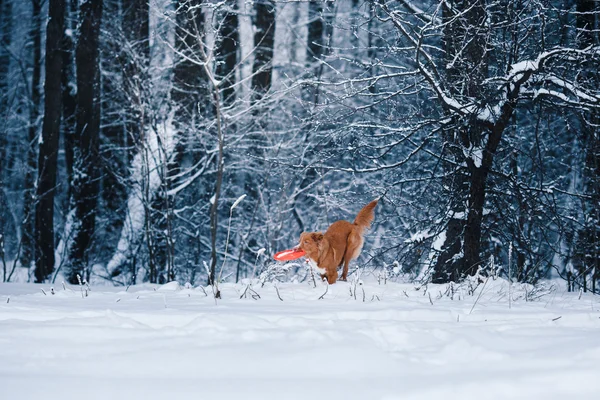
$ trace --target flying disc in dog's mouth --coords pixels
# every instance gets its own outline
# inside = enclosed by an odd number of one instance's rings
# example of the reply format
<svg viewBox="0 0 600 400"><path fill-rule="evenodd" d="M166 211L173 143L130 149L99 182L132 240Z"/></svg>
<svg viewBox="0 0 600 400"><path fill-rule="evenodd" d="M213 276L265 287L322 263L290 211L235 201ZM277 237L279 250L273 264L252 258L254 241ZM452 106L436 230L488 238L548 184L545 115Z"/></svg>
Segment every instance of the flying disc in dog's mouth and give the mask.
<svg viewBox="0 0 600 400"><path fill-rule="evenodd" d="M305 255L305 251L301 249L291 249L287 250L281 251L274 255L274 259L278 261L288 261L297 259Z"/></svg>

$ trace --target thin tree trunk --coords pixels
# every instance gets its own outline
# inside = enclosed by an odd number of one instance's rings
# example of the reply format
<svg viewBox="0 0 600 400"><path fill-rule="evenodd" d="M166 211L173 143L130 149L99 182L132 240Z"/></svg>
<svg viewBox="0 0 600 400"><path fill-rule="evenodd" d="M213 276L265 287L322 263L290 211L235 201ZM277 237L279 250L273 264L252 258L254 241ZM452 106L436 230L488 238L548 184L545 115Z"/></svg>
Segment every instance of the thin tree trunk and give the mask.
<svg viewBox="0 0 600 400"><path fill-rule="evenodd" d="M45 66L46 76L44 87L45 96L44 105L45 110L42 131L42 142L40 143L38 165L38 180L36 196L38 201L36 205L35 235L36 263L35 274L36 282L42 282L54 271L54 201L56 185L57 163L62 105L61 81L58 77L62 75L62 53L61 48L64 29L64 0L49 0L49 20L47 25Z"/></svg>
<svg viewBox="0 0 600 400"><path fill-rule="evenodd" d="M248 144L248 152L254 156L252 167L259 171L264 170L265 149L267 147L265 116L265 109L256 105L270 89L272 82L272 77L276 16L276 4L270 0L261 0L254 3L255 12L254 23L255 32L254 39L254 51L255 57L253 65L253 74L251 83L252 99L255 106L252 111L256 127L251 134L247 135ZM246 206L250 208L253 201L259 202L259 177L245 171L241 177L244 183L244 193L248 196L250 201L246 202ZM251 248L256 246L256 239L250 234L246 247Z"/></svg>
<svg viewBox="0 0 600 400"><path fill-rule="evenodd" d="M124 89L127 97L128 119L131 122L127 124L128 143L132 146L139 142L141 133L145 125L144 105L147 81L148 66L150 54L149 39L149 2L145 0L122 0L123 8L123 27L125 38L131 46L128 47L129 52L123 54L122 59L124 69L123 74Z"/></svg>
<svg viewBox="0 0 600 400"><path fill-rule="evenodd" d="M239 33L237 9L237 1L234 0L229 2L228 7L224 12L222 18L219 18L220 22L218 35L219 41L216 49L218 61L215 73L217 79L222 80L221 86L221 96L225 105L229 105L233 103L235 99L235 89L233 86L235 83L235 69L237 62L237 58L239 38Z"/></svg>
<svg viewBox="0 0 600 400"><path fill-rule="evenodd" d="M20 261L22 266L29 267L33 259L35 250L34 247L35 225L34 220L35 192L35 182L37 143L36 139L39 132L39 121L41 96L40 92L41 62L41 0L32 0L32 26L30 32L30 36L33 46L33 66L31 86L31 100L27 148L27 167L24 184L24 204L22 230L22 251Z"/></svg>
<svg viewBox="0 0 600 400"><path fill-rule="evenodd" d="M6 264L4 259L5 251L6 236L9 229L10 212L5 190L6 181L10 181L9 167L10 163L6 160L10 157L7 120L10 112L9 99L9 84L10 62L9 51L12 39L12 0L0 0L0 119L0 198L0 253L4 271L3 281L7 281L6 274Z"/></svg>
<svg viewBox="0 0 600 400"><path fill-rule="evenodd" d="M107 216L106 233L108 237L113 238L120 233L130 216L126 214L124 205L127 201L127 181L131 179L129 166L133 160L136 149L143 153L145 133L147 126L146 106L148 90L148 69L150 53L149 44L149 2L145 0L121 0L115 3L107 2L103 10L104 30L109 30L114 33L105 40L101 59L103 70L110 72L102 77L103 96L102 119L102 135L104 139L101 152L103 157L102 194ZM117 275L126 270L135 278L134 253L129 253L127 259L123 259L111 272ZM113 248L113 240L105 242L106 249ZM120 55L115 59L114 54Z"/></svg>
<svg viewBox="0 0 600 400"><path fill-rule="evenodd" d="M199 39L197 35L203 36L204 18L201 7L204 0L179 0L177 6L176 47L177 51L186 55L188 59L179 56L174 67L173 88L171 92L172 99L180 108L175 120L187 119L191 124L197 111L204 116L210 103L206 76L199 59ZM199 62L191 62L190 59Z"/></svg>
<svg viewBox="0 0 600 400"><path fill-rule="evenodd" d="M10 61L9 50L11 45L12 39L12 0L0 0L0 112L4 114L8 102L7 99L7 90L9 86L8 78L10 70ZM4 140L4 137L0 140Z"/></svg>
<svg viewBox="0 0 600 400"><path fill-rule="evenodd" d="M99 192L99 124L100 120L99 111L99 53L98 48L100 27L102 12L102 0L82 3L80 10L81 20L78 44L76 50L77 84L77 101L75 143L74 174L72 205L74 211L73 230L73 244L68 248L71 267L66 270L66 278L72 283L78 283L77 275L83 277L88 263L90 245L95 231L95 224L97 200Z"/></svg>
<svg viewBox="0 0 600 400"><path fill-rule="evenodd" d="M307 46L306 60L307 68L312 68L313 72L313 77L317 82L321 79L324 67L322 60L329 53L332 28L334 6L334 2L330 1L312 0L309 2L308 17L309 21L308 25ZM306 88L305 95L305 100L315 104L319 102L319 85L318 83L315 86ZM369 52L369 56L373 55Z"/></svg>
<svg viewBox="0 0 600 400"><path fill-rule="evenodd" d="M74 35L77 25L77 0L68 0L65 10L65 24L67 33L64 34L63 55L62 87L63 99L63 114L62 118L64 141L65 161L67 172L67 202L70 199L73 179L73 153L75 129L76 122L75 115L77 102L76 95L76 84L74 54Z"/></svg>
<svg viewBox="0 0 600 400"><path fill-rule="evenodd" d="M124 48L129 48L129 45L123 46L123 38L120 34L123 20L123 14L121 10L122 1L106 1L103 7L103 26L102 31L109 33L101 36L100 50L102 99L101 116L101 141L102 167L101 190L103 210L106 220L103 232L105 238L100 245L99 251L103 253L112 251L128 216L124 212L124 205L127 201L127 180L130 176L129 166L135 152L135 148L128 137L126 127L128 116L124 111L132 104L126 100L124 93L124 85L121 79L124 69L125 62L120 55ZM122 265L111 272L120 273Z"/></svg>
<svg viewBox="0 0 600 400"><path fill-rule="evenodd" d="M463 149L481 149L485 146L484 139L484 128L475 123L463 124L458 121L454 121L459 127L443 131L444 140L448 147L449 158L455 162L450 165L445 165L447 177L443 187L450 189L448 193L450 217L445 230L445 240L435 265L432 277L433 282L440 283L459 280L468 274L475 274L480 263L481 230L486 191L486 182L489 166L482 165L479 159L477 163L471 158L465 157ZM456 96L480 97L482 83L487 73L487 65L485 49L485 32L483 22L485 18L485 1L479 0L474 5L471 1L457 0L443 3L443 18L445 25L443 43L446 56L445 61L448 87L451 93ZM467 164L467 168L455 167Z"/></svg>
<svg viewBox="0 0 600 400"><path fill-rule="evenodd" d="M211 259L209 280L209 284L215 285L215 277L217 258L216 246L218 223L218 207L223 177L224 164L223 155L223 136L221 120L221 110L219 89L214 87L214 98L216 110L218 142L218 148L217 171L214 196L211 200L210 220L211 226ZM220 294L217 291L216 296L220 298Z"/></svg>
<svg viewBox="0 0 600 400"><path fill-rule="evenodd" d="M597 109L583 112L580 114L582 140L585 150L585 161L583 172L584 191L592 200L585 203L583 227L578 233L579 239L575 242L579 273L583 275L583 289L587 291L587 274L591 275L592 290L595 290L595 282L600 279L600 111ZM576 24L577 28L578 48L584 48L600 44L600 3L592 0L582 0L577 2L577 19ZM591 82L587 84L591 87L600 87L600 72L595 61L588 65L584 65L580 80Z"/></svg>
<svg viewBox="0 0 600 400"><path fill-rule="evenodd" d="M189 143L190 147L198 145L198 128L203 120L215 112L214 106L210 100L212 95L208 87L208 79L200 55L204 53L201 44L205 37L205 16L202 9L205 0L179 0L177 6L175 37L175 45L177 52L173 76L173 86L171 92L171 97L177 108L174 121L179 139L172 159L167 159L168 163L166 174L167 180L163 182L161 198L156 202L157 218L163 218L158 221L166 226L167 230L171 223L173 200L168 198L167 192L170 179L176 175L186 152L185 143ZM165 260L172 259L170 254L174 252L172 238L163 238L163 256ZM196 164L202 156L198 151L191 152L192 163ZM206 202L210 195L208 190L200 192Z"/></svg>
<svg viewBox="0 0 600 400"><path fill-rule="evenodd" d="M254 100L260 100L271 87L272 77L272 65L274 44L276 7L272 0L261 0L255 2L255 33L254 40L255 56L253 66L253 75L251 84Z"/></svg>

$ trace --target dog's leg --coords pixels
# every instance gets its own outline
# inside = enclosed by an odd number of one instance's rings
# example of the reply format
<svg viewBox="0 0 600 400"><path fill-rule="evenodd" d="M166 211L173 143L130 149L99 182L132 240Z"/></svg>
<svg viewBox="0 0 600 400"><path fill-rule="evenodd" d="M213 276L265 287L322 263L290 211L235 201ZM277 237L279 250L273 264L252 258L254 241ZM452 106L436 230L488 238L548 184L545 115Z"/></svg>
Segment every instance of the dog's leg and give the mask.
<svg viewBox="0 0 600 400"><path fill-rule="evenodd" d="M353 230L348 236L346 250L344 256L344 264L343 271L341 276L341 280L347 280L347 276L350 262L351 261L359 256L362 249L363 240L360 234Z"/></svg>
<svg viewBox="0 0 600 400"><path fill-rule="evenodd" d="M327 280L329 284L333 284L337 281L338 277L337 269L334 269L333 272L328 271L326 275L327 276Z"/></svg>
<svg viewBox="0 0 600 400"><path fill-rule="evenodd" d="M343 271L341 276L340 279L340 280L345 281L347 280L347 277L349 265L350 260L349 260L346 258L345 257Z"/></svg>

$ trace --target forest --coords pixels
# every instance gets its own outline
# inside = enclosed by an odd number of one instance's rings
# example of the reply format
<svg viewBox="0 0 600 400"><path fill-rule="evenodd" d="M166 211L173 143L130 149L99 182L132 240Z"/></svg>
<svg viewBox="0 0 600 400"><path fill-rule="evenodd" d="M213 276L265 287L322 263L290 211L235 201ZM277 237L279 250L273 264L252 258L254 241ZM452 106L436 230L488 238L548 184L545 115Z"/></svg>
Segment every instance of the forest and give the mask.
<svg viewBox="0 0 600 400"><path fill-rule="evenodd" d="M339 218L352 220L362 206L379 197L373 228L367 234L362 255L352 267L402 280L439 283L458 282L475 273L500 275L515 282L533 283L550 278L565 279L570 290L600 292L600 1L585 0L0 0L0 261L3 281L54 282L58 276L73 284L84 281L123 285L142 283L238 281L281 266L271 260L274 252L294 247L303 231L322 231ZM307 276L301 264L287 268L284 279Z"/></svg>

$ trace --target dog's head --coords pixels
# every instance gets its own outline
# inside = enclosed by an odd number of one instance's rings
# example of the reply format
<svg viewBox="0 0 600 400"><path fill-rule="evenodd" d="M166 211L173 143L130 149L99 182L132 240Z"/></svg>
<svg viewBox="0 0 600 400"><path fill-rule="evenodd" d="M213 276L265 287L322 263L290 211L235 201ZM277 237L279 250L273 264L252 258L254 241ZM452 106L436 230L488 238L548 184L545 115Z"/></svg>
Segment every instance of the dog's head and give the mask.
<svg viewBox="0 0 600 400"><path fill-rule="evenodd" d="M303 232L300 237L300 242L297 247L305 251L306 255L310 258L316 261L319 257L320 246L323 239L323 234L320 232Z"/></svg>

